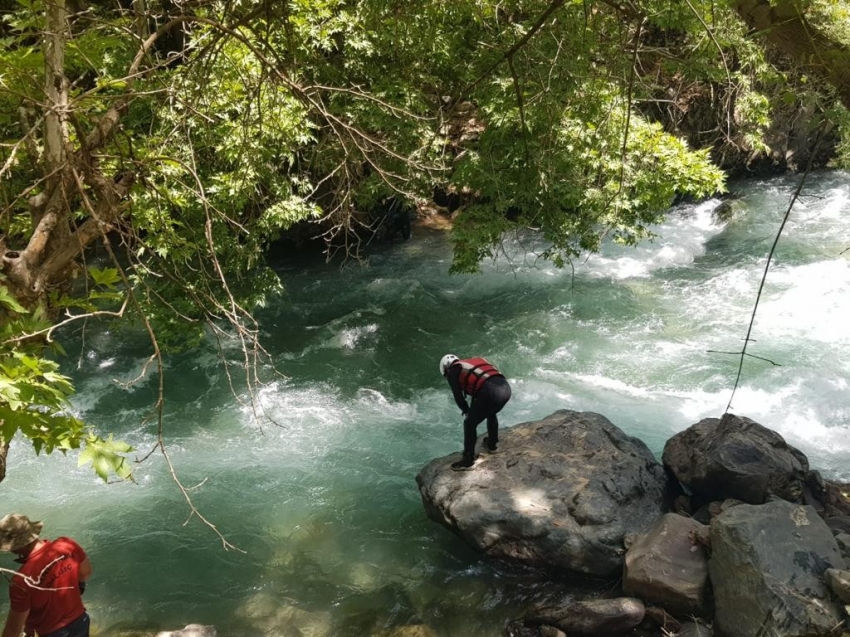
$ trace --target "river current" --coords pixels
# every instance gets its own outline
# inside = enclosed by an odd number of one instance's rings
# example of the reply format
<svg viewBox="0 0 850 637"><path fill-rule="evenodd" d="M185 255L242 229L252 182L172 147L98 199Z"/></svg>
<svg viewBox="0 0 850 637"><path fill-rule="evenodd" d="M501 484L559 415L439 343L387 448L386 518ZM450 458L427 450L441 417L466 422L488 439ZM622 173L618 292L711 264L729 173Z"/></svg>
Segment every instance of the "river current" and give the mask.
<svg viewBox="0 0 850 637"><path fill-rule="evenodd" d="M190 623L215 624L221 637L248 635L371 636L398 625L427 624L440 636L493 637L539 595L558 585L539 573L482 558L451 533L426 518L415 483L416 473L430 460L462 449L461 417L437 368L442 354L485 355L509 376L514 396L500 416L503 427L541 418L559 409L599 412L660 455L667 438L703 418L721 416L732 396L739 357L770 246L800 177L789 176L735 184L734 217L720 224L712 216L717 200L675 207L653 241L631 249L612 245L562 271L539 259L535 236L505 237L504 253L475 276L450 276L451 246L444 234L417 229L410 241L376 249L365 267L301 258L275 264L287 292L258 313L265 345L283 376L260 389L256 400L270 420L258 422L250 408L234 398L212 342L167 361L165 435L176 469L199 509L238 550L225 550L217 536L190 514L158 453L135 467L136 483L103 484L89 468L77 468L77 453L39 457L18 443L11 449L0 514L19 512L44 521L46 537L74 536L88 552L95 571L85 597L96 635L117 635L123 630L173 630ZM850 174L826 171L810 176L780 241L761 300L747 360L730 410L778 431L828 478L850 481ZM148 421L157 384L153 377L132 384L149 353L144 342L123 331L90 331L67 336L64 369L78 386L73 408L87 421L133 444L140 458L156 443L155 424ZM225 354L237 364L242 355L235 343ZM14 567L7 553L0 566Z"/></svg>

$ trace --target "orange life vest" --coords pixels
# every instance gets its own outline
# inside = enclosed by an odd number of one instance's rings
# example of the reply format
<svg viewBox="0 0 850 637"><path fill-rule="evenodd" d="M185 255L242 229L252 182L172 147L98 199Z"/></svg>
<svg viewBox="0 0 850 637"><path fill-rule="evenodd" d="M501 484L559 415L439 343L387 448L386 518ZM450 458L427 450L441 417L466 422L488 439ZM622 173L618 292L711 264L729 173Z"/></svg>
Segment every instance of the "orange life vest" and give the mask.
<svg viewBox="0 0 850 637"><path fill-rule="evenodd" d="M474 395L490 377L502 375L493 365L483 358L472 358L457 361L451 365L461 365L461 371L459 377L459 384L464 393L470 396Z"/></svg>

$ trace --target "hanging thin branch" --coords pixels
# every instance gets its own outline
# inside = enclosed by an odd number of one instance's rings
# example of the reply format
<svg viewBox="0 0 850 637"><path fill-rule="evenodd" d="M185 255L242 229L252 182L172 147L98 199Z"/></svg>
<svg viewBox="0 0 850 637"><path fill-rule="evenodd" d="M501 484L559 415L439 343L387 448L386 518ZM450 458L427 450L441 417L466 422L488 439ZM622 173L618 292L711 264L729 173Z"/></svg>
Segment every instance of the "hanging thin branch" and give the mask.
<svg viewBox="0 0 850 637"><path fill-rule="evenodd" d="M507 59L507 62L512 78L515 90L520 119L526 165L530 164L530 158L528 144L528 137L529 129L526 120L522 91L519 78L515 69L512 56Z"/></svg>
<svg viewBox="0 0 850 637"><path fill-rule="evenodd" d="M173 481L181 492L189 509L189 515L184 525L193 517L197 518L217 535L225 550L233 549L241 552L245 552L230 543L218 528L197 509L189 493L190 489L183 484L178 475L164 441L164 403L165 369L162 354L155 331L136 297L131 283L113 250L112 246L103 223L99 225L103 244L119 275L127 291L127 297L132 305L136 308L150 340L153 353L151 358L156 361L158 381L158 396L154 407L157 423L157 442L154 448L158 447L164 458ZM98 212L90 200L83 186L83 180L76 170L72 168L72 175L76 183L83 204L93 219L98 220Z"/></svg>
<svg viewBox="0 0 850 637"><path fill-rule="evenodd" d="M730 398L724 413L728 413L731 408L732 401L739 385L742 374L744 359L747 354L746 350L751 338L756 315L761 296L766 280L768 271L774 254L780 238L794 205L799 198L818 150L826 125L826 119L820 126L814 146L799 184L792 197L770 249L764 271L760 282L747 332L741 352L736 378Z"/></svg>

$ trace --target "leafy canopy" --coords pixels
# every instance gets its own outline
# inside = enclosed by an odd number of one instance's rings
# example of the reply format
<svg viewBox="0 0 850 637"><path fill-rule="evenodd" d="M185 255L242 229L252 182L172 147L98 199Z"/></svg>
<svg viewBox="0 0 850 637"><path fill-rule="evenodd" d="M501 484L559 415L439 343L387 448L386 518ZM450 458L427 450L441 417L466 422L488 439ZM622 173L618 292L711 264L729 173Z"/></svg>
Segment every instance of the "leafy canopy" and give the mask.
<svg viewBox="0 0 850 637"><path fill-rule="evenodd" d="M55 258L65 258L37 299L31 299L21 270L7 269L0 286L0 436L5 443L21 434L40 452L85 448L80 457L105 479L112 472L126 478L125 444L95 435L68 411L72 386L55 362L62 351L43 337L62 311L113 317L150 334L155 355L196 344L203 338L237 338L244 346L242 390L253 391L255 366L262 353L251 311L283 288L264 257L274 241L293 232L324 238L330 254L338 247L354 255L365 227L364 212L388 195L427 202L436 186L467 197L454 220L454 272L471 272L496 252L505 233L533 229L548 242L544 255L561 266L580 253L598 249L604 236L629 245L648 237L676 196L701 197L724 190L724 175L711 161L711 152L726 144L749 151L761 150L777 104L807 100L846 127L849 120L829 88L774 63L733 10L734 2L647 0L536 0L480 1L316 0L171 3L149 0L144 16L113 3L95 2L68 16L62 68L65 118L57 122L45 80L47 19L58 5L38 0L0 2L0 196L2 247L6 256L28 252L50 216L32 202L62 191L45 253L25 263L34 281ZM693 144L657 120L665 104L678 104L705 87L718 94L719 130ZM828 24L835 39L847 42L846 1L800 0L800 8ZM49 126L61 132L67 165L51 173L43 160ZM95 268L71 248L84 240L86 247L102 246ZM81 269L84 275L76 286L63 279Z"/></svg>

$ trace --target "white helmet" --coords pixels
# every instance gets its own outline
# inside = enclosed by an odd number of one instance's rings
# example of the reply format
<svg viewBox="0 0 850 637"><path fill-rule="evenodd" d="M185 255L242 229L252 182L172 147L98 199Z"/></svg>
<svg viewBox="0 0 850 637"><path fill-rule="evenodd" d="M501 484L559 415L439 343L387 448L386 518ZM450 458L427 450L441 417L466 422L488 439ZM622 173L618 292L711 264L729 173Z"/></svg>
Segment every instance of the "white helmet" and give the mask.
<svg viewBox="0 0 850 637"><path fill-rule="evenodd" d="M447 354L441 358L439 365L440 365L440 371L441 375L445 376L450 366L455 362L459 360L458 357L452 354Z"/></svg>

